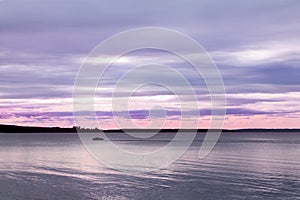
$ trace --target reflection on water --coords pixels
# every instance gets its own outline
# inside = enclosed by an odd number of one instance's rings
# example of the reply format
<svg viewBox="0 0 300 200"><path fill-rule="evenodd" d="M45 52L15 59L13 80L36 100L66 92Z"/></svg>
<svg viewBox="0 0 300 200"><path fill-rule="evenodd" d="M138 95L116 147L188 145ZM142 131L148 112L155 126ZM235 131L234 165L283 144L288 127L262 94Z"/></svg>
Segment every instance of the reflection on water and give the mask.
<svg viewBox="0 0 300 200"><path fill-rule="evenodd" d="M203 160L198 159L198 153L203 135L199 134L197 139L187 152L177 161L169 167L150 173L131 175L115 171L107 168L96 161L86 151L75 134L0 134L0 199L8 200L13 199L218 199L300 199L300 133L227 133L222 135L221 139L211 154ZM151 141L130 141L122 135L114 134L111 139L123 148L132 150L137 149L144 151L155 149L166 144L169 136L164 134Z"/></svg>

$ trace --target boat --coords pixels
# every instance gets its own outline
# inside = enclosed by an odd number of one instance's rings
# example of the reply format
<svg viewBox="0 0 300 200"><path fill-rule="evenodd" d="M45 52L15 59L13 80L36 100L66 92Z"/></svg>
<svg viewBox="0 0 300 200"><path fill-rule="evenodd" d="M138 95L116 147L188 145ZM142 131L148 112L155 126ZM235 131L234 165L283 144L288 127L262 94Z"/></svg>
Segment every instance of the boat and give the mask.
<svg viewBox="0 0 300 200"><path fill-rule="evenodd" d="M101 141L105 139L100 137L96 137L91 139L94 141Z"/></svg>

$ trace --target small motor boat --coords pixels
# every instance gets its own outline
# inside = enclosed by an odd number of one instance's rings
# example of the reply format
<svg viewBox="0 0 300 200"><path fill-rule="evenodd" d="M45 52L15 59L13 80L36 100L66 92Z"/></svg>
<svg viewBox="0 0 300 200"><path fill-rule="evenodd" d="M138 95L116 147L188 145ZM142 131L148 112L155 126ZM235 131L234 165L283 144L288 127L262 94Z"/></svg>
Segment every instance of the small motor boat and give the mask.
<svg viewBox="0 0 300 200"><path fill-rule="evenodd" d="M91 139L94 141L100 141L104 140L104 139L100 137L96 137Z"/></svg>

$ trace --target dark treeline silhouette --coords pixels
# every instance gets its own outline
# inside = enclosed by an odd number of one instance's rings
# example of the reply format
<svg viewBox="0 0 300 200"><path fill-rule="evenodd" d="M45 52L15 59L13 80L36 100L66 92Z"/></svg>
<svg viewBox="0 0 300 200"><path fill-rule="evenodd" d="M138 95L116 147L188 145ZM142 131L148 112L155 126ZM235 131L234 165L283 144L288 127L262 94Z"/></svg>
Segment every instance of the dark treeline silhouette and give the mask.
<svg viewBox="0 0 300 200"><path fill-rule="evenodd" d="M76 127L69 128L51 127L41 127L25 126L7 125L0 125L0 132L5 133L41 133L45 132L49 133L62 132L68 132L73 133L71 132L76 132Z"/></svg>
<svg viewBox="0 0 300 200"><path fill-rule="evenodd" d="M0 125L0 133L66 133L87 132L97 132L102 131L96 128L92 129L90 128L74 127L70 128L50 127L41 127L27 126L5 125ZM223 129L222 132L300 132L300 129L237 129L233 130ZM154 132L152 131L161 132L176 132L180 129L163 129L159 130L153 129L116 129L112 130L101 130L106 133L130 132ZM181 129L181 131L189 132L193 132L196 130L188 129ZM196 131L201 132L206 132L209 130L207 129L199 129Z"/></svg>

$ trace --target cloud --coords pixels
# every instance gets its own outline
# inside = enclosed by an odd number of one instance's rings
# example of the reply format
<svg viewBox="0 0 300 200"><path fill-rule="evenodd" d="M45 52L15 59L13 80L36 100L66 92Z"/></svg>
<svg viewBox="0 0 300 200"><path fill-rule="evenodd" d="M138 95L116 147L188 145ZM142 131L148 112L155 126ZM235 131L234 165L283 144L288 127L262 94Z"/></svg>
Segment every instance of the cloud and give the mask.
<svg viewBox="0 0 300 200"><path fill-rule="evenodd" d="M299 111L299 72L300 34L299 17L300 2L294 0L278 1L267 0L241 1L230 0L225 2L214 1L150 1L144 2L136 1L80 0L75 2L66 0L61 1L51 0L34 1L9 0L1 2L0 7L0 108L1 118L8 121L34 123L49 119L53 124L55 120L65 119L64 124L72 123L71 115L72 109L72 91L77 72L88 53L98 44L112 35L127 29L148 26L159 26L176 29L192 37L206 48L209 54L216 63L224 80L228 103L228 115L265 116L294 114ZM110 117L111 108L108 103L117 82L124 74L136 66L149 63L156 63L168 65L183 75L196 91L198 101L201 105L200 114L209 115L210 98L204 81L189 64L177 57L166 52L149 50L136 51L122 57L108 68L97 91L99 114ZM169 116L175 118L180 115L176 100L169 91L156 85L139 88L134 97L140 108L131 108L131 114L137 120L146 119L145 101L157 103L168 102ZM116 97L122 99L136 82L140 83L151 78L156 82L166 79L169 86L175 88L186 104L191 104L191 96L187 94L186 86L168 71L155 68L136 72L135 76L125 80ZM105 58L93 58L92 63L103 63ZM123 116L125 111L118 111L119 116ZM188 114L190 110L185 110L182 114ZM31 110L38 114L30 115ZM125 44L133 41L124 41Z"/></svg>
<svg viewBox="0 0 300 200"><path fill-rule="evenodd" d="M253 44L247 46L243 46L239 47L239 49L223 51L213 51L209 53L215 61L220 65L243 66L247 66L251 67L264 64L267 64L271 62L276 63L280 62L284 62L297 59L300 52L299 44L300 44L299 40L286 40L284 37L283 41L270 41Z"/></svg>

